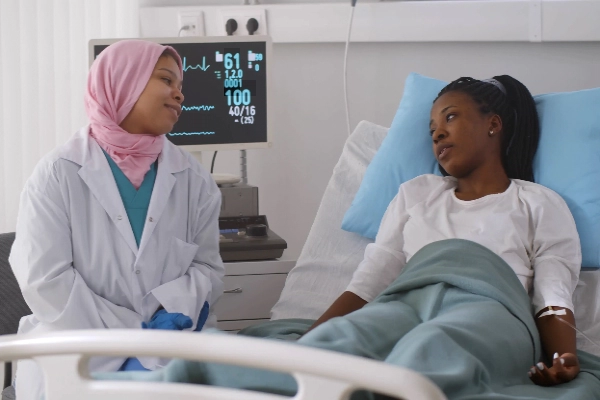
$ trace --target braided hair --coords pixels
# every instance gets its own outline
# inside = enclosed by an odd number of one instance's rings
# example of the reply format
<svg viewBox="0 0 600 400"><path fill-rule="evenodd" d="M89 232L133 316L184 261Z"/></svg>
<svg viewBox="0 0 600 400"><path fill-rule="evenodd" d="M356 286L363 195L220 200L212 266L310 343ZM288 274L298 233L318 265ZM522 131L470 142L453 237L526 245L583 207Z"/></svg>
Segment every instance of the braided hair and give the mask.
<svg viewBox="0 0 600 400"><path fill-rule="evenodd" d="M457 91L469 95L479 106L480 112L484 114L492 113L498 115L501 119L503 124L502 155L502 163L508 177L512 179L519 179L534 182L533 161L539 142L539 123L537 111L532 95L522 83L508 75L501 75L493 78L504 87L506 94L496 84L485 81L481 81L468 77L462 77L452 82L440 91L436 99L449 92ZM443 175L448 176L447 172L440 166L439 167Z"/></svg>

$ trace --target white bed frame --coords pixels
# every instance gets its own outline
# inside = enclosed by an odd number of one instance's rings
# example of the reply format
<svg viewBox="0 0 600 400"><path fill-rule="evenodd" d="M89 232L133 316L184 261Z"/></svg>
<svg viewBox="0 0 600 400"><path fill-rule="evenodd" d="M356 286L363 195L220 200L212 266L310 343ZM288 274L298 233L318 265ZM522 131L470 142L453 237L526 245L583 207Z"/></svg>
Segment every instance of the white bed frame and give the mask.
<svg viewBox="0 0 600 400"><path fill-rule="evenodd" d="M201 361L257 368L291 374L298 382L298 393L291 399L348 399L351 393L360 388L407 400L446 400L444 394L427 378L411 370L359 357L272 340L221 334L140 330L80 330L38 335L8 335L0 338L0 361L31 359L37 361L44 373L46 381L45 400L159 400L167 399L190 400L214 399L225 400L283 400L291 397L227 388L177 383L126 381L101 381L91 379L87 371L87 362L91 356L154 356Z"/></svg>

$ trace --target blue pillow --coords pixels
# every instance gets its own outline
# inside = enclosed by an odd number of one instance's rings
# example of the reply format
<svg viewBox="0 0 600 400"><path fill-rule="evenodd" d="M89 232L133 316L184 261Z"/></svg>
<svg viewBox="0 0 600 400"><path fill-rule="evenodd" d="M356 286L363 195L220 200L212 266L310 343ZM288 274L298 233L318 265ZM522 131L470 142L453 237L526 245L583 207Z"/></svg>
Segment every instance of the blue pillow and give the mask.
<svg viewBox="0 0 600 400"><path fill-rule="evenodd" d="M562 196L573 214L581 241L583 266L600 268L600 113L598 109L600 102L600 88L575 92L546 94L535 96L540 121L541 133L539 146L534 161L534 175L537 182L553 190ZM387 136L366 171L360 187L342 223L342 229L374 239L385 211L402 183L422 174L433 173L440 175L437 163L432 151L428 127L432 103L446 82L414 74L408 75L402 99Z"/></svg>

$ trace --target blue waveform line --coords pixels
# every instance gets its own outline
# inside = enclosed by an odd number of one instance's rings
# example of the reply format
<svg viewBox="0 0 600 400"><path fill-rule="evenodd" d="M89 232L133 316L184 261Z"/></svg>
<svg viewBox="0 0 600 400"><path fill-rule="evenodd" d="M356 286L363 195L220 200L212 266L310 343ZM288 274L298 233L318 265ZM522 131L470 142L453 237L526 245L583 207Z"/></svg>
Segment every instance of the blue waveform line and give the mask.
<svg viewBox="0 0 600 400"><path fill-rule="evenodd" d="M190 106L188 107L187 107L182 105L182 111L209 111L215 108L215 106L211 105Z"/></svg>
<svg viewBox="0 0 600 400"><path fill-rule="evenodd" d="M216 132L208 131L206 132L180 132L168 133L169 136L185 136L204 135L212 135L216 134Z"/></svg>
<svg viewBox="0 0 600 400"><path fill-rule="evenodd" d="M198 64L194 65L196 66L190 65L186 65L186 57L183 57L183 64L182 68L184 72L187 72L189 68L194 70L199 69L206 71L210 66L209 64L207 67L205 57L203 57L203 61L202 65Z"/></svg>

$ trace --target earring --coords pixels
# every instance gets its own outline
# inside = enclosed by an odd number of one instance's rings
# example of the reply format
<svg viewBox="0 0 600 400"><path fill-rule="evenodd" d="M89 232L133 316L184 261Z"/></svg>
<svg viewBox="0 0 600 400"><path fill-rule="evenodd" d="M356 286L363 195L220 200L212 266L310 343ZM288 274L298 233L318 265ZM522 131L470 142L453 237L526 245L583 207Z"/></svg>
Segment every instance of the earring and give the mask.
<svg viewBox="0 0 600 400"><path fill-rule="evenodd" d="M492 129L489 133L490 138L492 135L493 137L494 132Z"/></svg>

